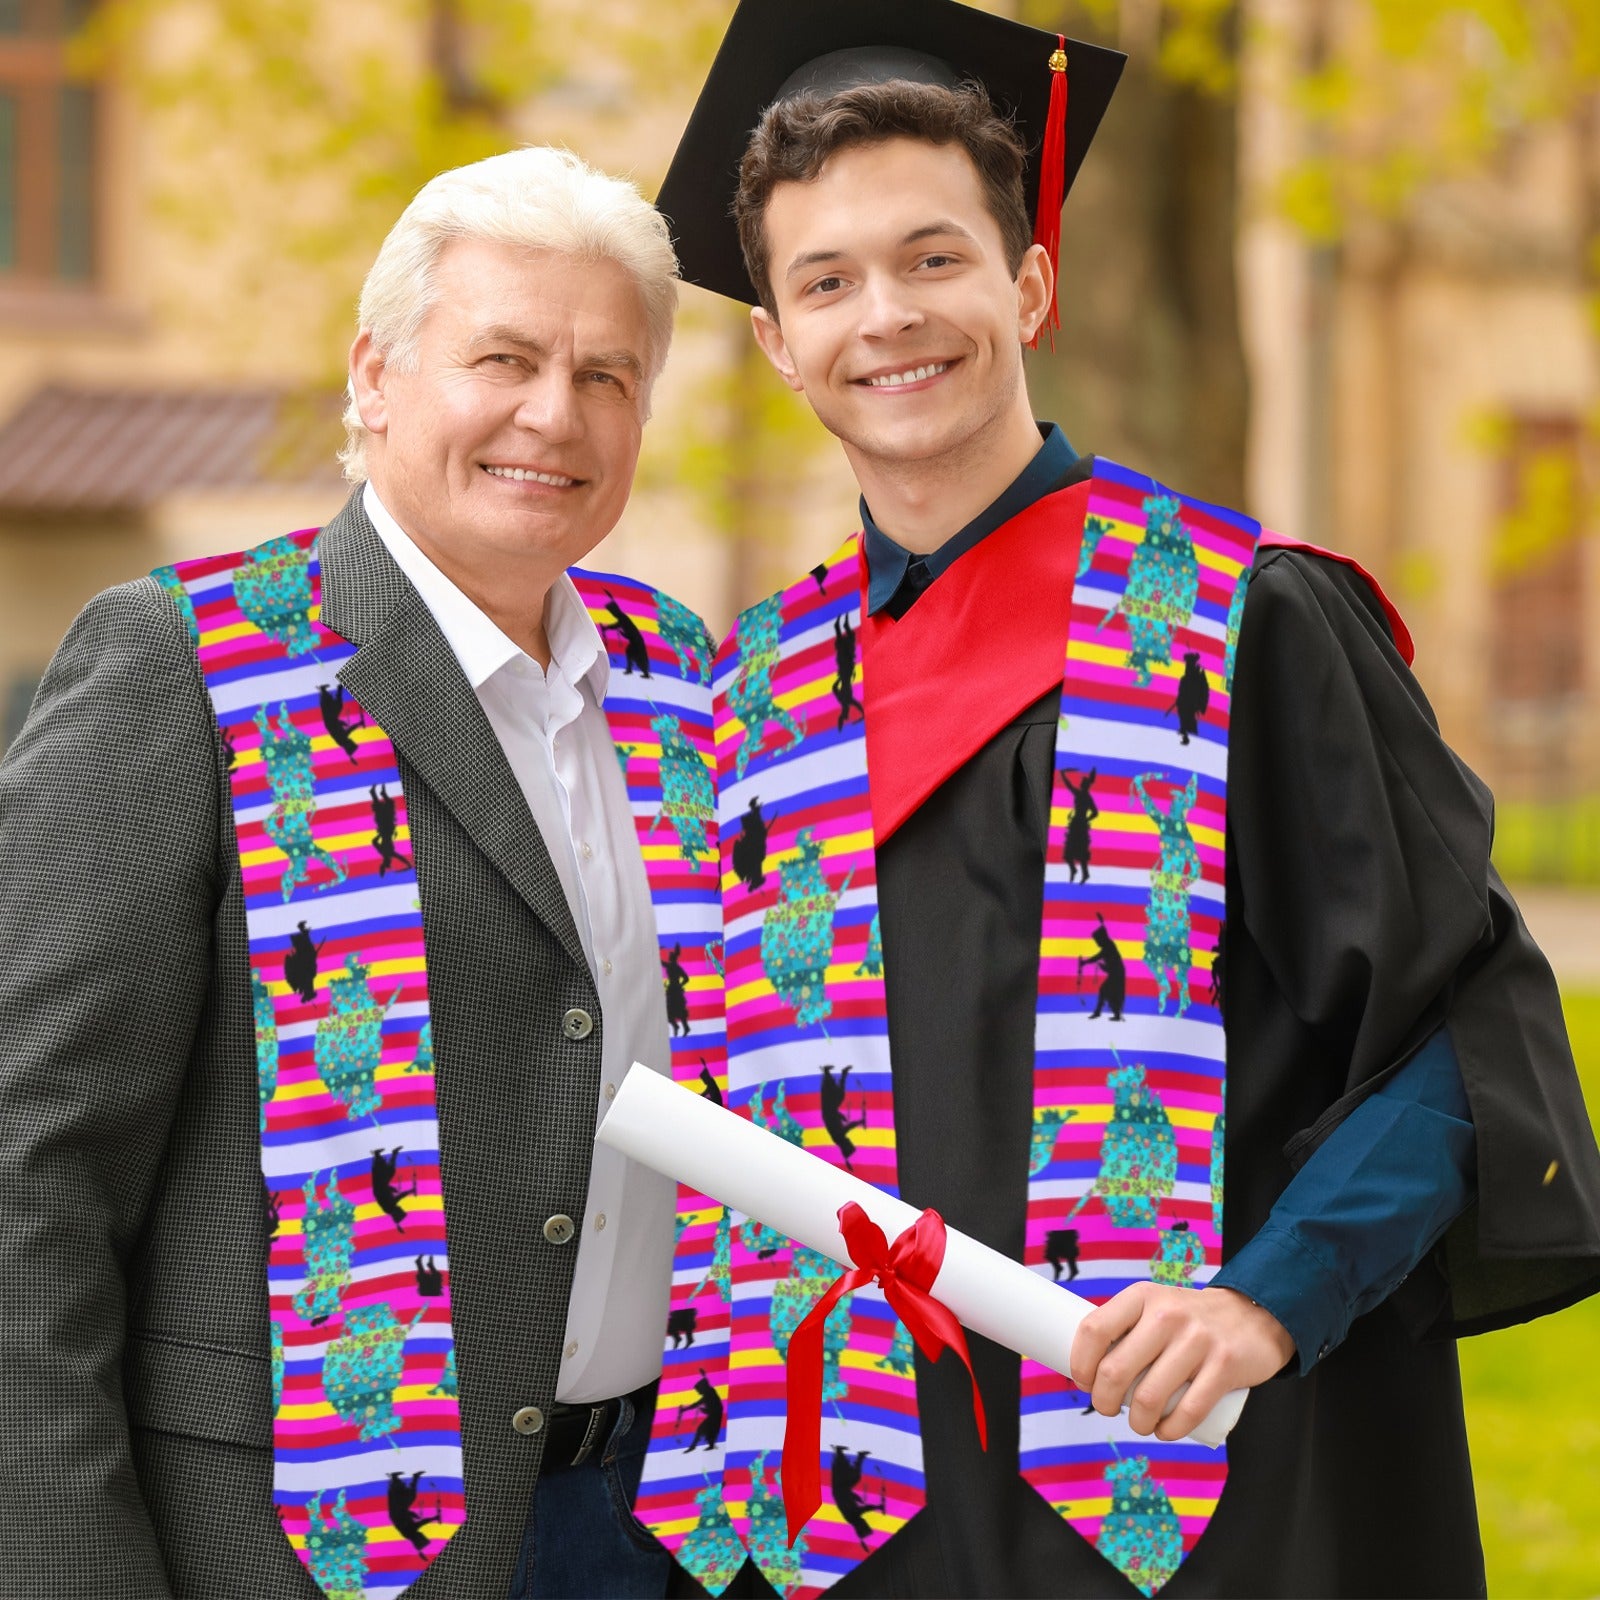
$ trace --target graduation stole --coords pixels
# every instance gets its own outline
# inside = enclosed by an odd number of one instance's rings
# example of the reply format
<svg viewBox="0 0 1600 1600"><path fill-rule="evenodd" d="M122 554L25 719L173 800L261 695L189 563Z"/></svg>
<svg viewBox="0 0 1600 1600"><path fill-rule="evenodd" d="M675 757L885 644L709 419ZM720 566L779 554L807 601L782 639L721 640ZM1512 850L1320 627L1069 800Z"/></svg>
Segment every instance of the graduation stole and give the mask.
<svg viewBox="0 0 1600 1600"><path fill-rule="evenodd" d="M982 541L901 620L862 617L863 566L858 535L798 584L743 613L718 658L715 685L727 966L728 1103L781 1136L896 1192L892 1075L886 1023L874 850L937 785L1055 681L1063 685L1045 879L1025 1261L1096 1302L1139 1280L1203 1286L1221 1261L1224 1040L1213 959L1223 918L1228 695L1257 525L1098 459L1093 479L1046 498ZM832 1262L737 1217L728 1238L732 1334L722 1496L738 1536L780 1594L805 1597L825 1592L925 1503L912 1342L875 1287L856 1289L829 1317L825 1341L820 1473L825 1503L791 1549L776 1476L785 1425L785 1355L794 1328L838 1274ZM1165 1585L1207 1524L1226 1479L1225 1455L1194 1443L1160 1444L1094 1413L1066 1378L1023 1364L1020 1471L1049 1504L1147 1595ZM998 641L992 666L949 651L953 634Z"/></svg>
<svg viewBox="0 0 1600 1600"><path fill-rule="evenodd" d="M466 1519L423 925L398 757L386 735L341 688L336 672L356 649L321 623L317 529L306 529L245 552L156 570L193 637L227 757L248 929L261 1119L261 1156L271 1234L268 1274L273 1362L275 1505L286 1535L320 1589L339 1600L389 1600L411 1585ZM675 1077L722 1071L721 910L716 885L708 640L700 620L668 597L622 578L571 573L592 619L613 636L611 684L605 707L639 836L660 936Z"/></svg>

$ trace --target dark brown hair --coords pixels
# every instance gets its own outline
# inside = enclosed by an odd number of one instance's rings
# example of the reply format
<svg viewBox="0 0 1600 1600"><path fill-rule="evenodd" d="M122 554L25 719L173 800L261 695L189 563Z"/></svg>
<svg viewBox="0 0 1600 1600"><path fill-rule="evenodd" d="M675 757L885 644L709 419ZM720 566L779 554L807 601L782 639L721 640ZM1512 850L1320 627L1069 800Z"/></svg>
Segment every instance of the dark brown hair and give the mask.
<svg viewBox="0 0 1600 1600"><path fill-rule="evenodd" d="M830 157L842 151L906 137L939 145L958 144L966 151L978 173L990 213L1000 228L1010 271L1015 275L1034 236L1024 197L1025 149L1011 124L996 113L983 87L973 82L953 88L898 79L822 95L808 91L770 106L753 133L741 164L734 210L747 271L765 309L776 315L763 216L773 191L779 183L814 181Z"/></svg>

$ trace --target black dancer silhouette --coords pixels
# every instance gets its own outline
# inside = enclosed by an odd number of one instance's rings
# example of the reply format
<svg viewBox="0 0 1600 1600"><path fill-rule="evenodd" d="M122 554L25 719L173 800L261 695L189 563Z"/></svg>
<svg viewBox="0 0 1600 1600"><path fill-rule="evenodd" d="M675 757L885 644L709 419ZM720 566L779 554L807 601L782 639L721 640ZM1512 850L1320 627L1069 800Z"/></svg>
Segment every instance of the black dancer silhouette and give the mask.
<svg viewBox="0 0 1600 1600"><path fill-rule="evenodd" d="M1097 769L1090 769L1079 784L1074 784L1070 773L1064 776L1065 785L1073 797L1073 808L1065 833L1063 860L1069 867L1069 881L1073 881L1081 871L1081 881L1088 882L1091 851L1090 823L1101 813L1090 792L1097 776Z"/></svg>
<svg viewBox="0 0 1600 1600"><path fill-rule="evenodd" d="M301 920L295 932L290 935L291 950L284 963L283 972L284 980L304 1003L313 1003L316 998L315 980L317 975L319 953L325 941L314 942L307 923Z"/></svg>
<svg viewBox="0 0 1600 1600"><path fill-rule="evenodd" d="M837 1509L854 1530L865 1549L872 1529L866 1519L867 1510L885 1511L886 1507L886 1492L875 1505L860 1495L859 1488L870 1451L858 1451L852 1463L845 1446L835 1444L830 1472L832 1495Z"/></svg>
<svg viewBox="0 0 1600 1600"><path fill-rule="evenodd" d="M856 635L847 615L841 614L834 619L834 644L836 659L836 677L831 691L841 708L837 728L843 730L853 708L864 720L864 709L855 696L853 682L856 663Z"/></svg>
<svg viewBox="0 0 1600 1600"><path fill-rule="evenodd" d="M1224 946L1226 923L1219 925L1217 939L1214 949L1211 967L1210 999L1220 1014L1224 1014L1225 991Z"/></svg>
<svg viewBox="0 0 1600 1600"><path fill-rule="evenodd" d="M344 717L345 691L342 684L330 685L319 685L319 701L322 720L329 735L347 755L353 765L359 760L353 735L355 728L364 725L365 718L355 701L350 702L350 708L354 715L354 721L346 722Z"/></svg>
<svg viewBox="0 0 1600 1600"><path fill-rule="evenodd" d="M601 623L601 632L618 632L623 640L625 661L625 675L632 676L636 668L644 679L651 678L646 641L637 623L625 613L608 589L606 595L613 622Z"/></svg>
<svg viewBox="0 0 1600 1600"><path fill-rule="evenodd" d="M810 570L810 574L815 581L820 592L825 593L825 587L828 570L827 562L822 562Z"/></svg>
<svg viewBox="0 0 1600 1600"><path fill-rule="evenodd" d="M681 963L681 943L675 945L671 954L662 958L666 974L666 1005L669 1022L673 1035L688 1035L691 1030L687 994L689 975Z"/></svg>
<svg viewBox="0 0 1600 1600"><path fill-rule="evenodd" d="M1184 656L1184 670L1175 700L1169 711L1177 711L1182 744L1188 745L1209 705L1209 684L1197 652L1186 652Z"/></svg>
<svg viewBox="0 0 1600 1600"><path fill-rule="evenodd" d="M268 1239L275 1237L281 1220L279 1192L271 1190L263 1174L262 1179L263 1192L268 1228Z"/></svg>
<svg viewBox="0 0 1600 1600"><path fill-rule="evenodd" d="M394 1186L403 1147L396 1147L387 1153L379 1149L373 1151L370 1178L373 1199L402 1233L405 1213L402 1203L404 1199L418 1193L415 1178L410 1189L397 1191Z"/></svg>
<svg viewBox="0 0 1600 1600"><path fill-rule="evenodd" d="M753 891L763 887L766 880L765 861L770 823L773 819L763 817L760 808L760 799L758 795L749 802L740 834L732 843L731 860L735 873L744 886Z"/></svg>
<svg viewBox="0 0 1600 1600"><path fill-rule="evenodd" d="M1060 1282L1062 1263L1069 1265L1068 1281L1079 1276L1079 1232L1075 1229L1051 1229L1046 1235L1045 1254L1053 1269L1054 1281Z"/></svg>
<svg viewBox="0 0 1600 1600"><path fill-rule="evenodd" d="M708 1451L716 1447L723 1422L724 1406L722 1399L702 1368L694 1387L699 1398L680 1407L679 1421L685 1412L702 1412L702 1419L690 1443L683 1453L688 1453L702 1443Z"/></svg>
<svg viewBox="0 0 1600 1600"><path fill-rule="evenodd" d="M237 756L237 752L233 740L233 730L229 727L224 726L220 728L221 739L226 759L225 764L226 769L230 770L234 767Z"/></svg>
<svg viewBox="0 0 1600 1600"><path fill-rule="evenodd" d="M375 832L371 842L380 856L380 878L397 862L408 870L412 868L413 862L397 849L394 836L397 824L397 801L388 793L386 783L381 783L369 789Z"/></svg>
<svg viewBox="0 0 1600 1600"><path fill-rule="evenodd" d="M830 1064L823 1067L823 1079L819 1089L821 1114L826 1130L844 1158L846 1167L850 1168L850 1158L855 1152L855 1146L849 1135L852 1130L865 1126L867 1121L864 1106L860 1116L853 1120L848 1119L845 1110L848 1079L853 1067L846 1065L837 1079L833 1076L834 1067Z"/></svg>
<svg viewBox="0 0 1600 1600"><path fill-rule="evenodd" d="M444 1292L443 1278L434 1256L417 1256L415 1263L417 1294L422 1298L436 1298L442 1296Z"/></svg>
<svg viewBox="0 0 1600 1600"><path fill-rule="evenodd" d="M422 1530L426 1518L419 1517L413 1509L418 1496L423 1472L419 1470L408 1479L401 1472L388 1473L387 1508L390 1522L399 1534L413 1544L419 1554L425 1554L431 1538ZM438 1520L440 1507L436 1504L433 1520Z"/></svg>
<svg viewBox="0 0 1600 1600"><path fill-rule="evenodd" d="M704 1089L704 1097L719 1106L725 1105L719 1085L702 1056L702 1071L700 1076Z"/></svg>
<svg viewBox="0 0 1600 1600"><path fill-rule="evenodd" d="M667 1331L673 1342L673 1349L686 1348L694 1345L697 1322L697 1309L692 1306L670 1310Z"/></svg>
<svg viewBox="0 0 1600 1600"><path fill-rule="evenodd" d="M1098 965L1103 969L1104 977L1099 990L1095 1009L1090 1020L1097 1020L1108 1005L1112 1013L1110 1021L1121 1022L1126 993L1126 966L1123 958L1108 930L1102 915L1098 917L1099 927L1091 933L1091 937L1097 948L1097 954L1079 958L1079 973L1080 981L1084 967Z"/></svg>

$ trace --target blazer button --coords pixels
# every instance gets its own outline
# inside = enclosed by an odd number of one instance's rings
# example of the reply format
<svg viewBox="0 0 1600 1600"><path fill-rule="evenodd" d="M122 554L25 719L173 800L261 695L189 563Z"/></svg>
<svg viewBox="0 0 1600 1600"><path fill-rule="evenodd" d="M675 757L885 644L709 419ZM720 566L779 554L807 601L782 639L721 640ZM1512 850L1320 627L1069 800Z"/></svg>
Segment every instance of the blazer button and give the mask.
<svg viewBox="0 0 1600 1600"><path fill-rule="evenodd" d="M545 1415L538 1406L527 1406L516 1411L511 1419L514 1430L524 1435L536 1435L545 1425Z"/></svg>
<svg viewBox="0 0 1600 1600"><path fill-rule="evenodd" d="M556 1214L548 1219L543 1227L544 1236L551 1245L564 1245L572 1240L575 1235L575 1226L573 1220L565 1214Z"/></svg>
<svg viewBox="0 0 1600 1600"><path fill-rule="evenodd" d="M593 1021L589 1013L580 1008L573 1008L566 1011L562 1019L562 1031L567 1039L577 1041L586 1038L593 1030Z"/></svg>

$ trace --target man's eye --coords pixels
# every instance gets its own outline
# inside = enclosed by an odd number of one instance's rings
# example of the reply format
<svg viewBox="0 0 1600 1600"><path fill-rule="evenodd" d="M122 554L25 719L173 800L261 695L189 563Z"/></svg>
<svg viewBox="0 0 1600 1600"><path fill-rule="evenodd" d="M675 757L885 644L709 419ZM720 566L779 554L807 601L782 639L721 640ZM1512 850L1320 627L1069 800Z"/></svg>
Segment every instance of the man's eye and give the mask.
<svg viewBox="0 0 1600 1600"><path fill-rule="evenodd" d="M828 293L842 284L843 280L838 276L829 276L817 281L812 287L813 292Z"/></svg>
<svg viewBox="0 0 1600 1600"><path fill-rule="evenodd" d="M519 358L513 354L506 352L495 352L489 354L486 358L489 362L508 365L516 363Z"/></svg>
<svg viewBox="0 0 1600 1600"><path fill-rule="evenodd" d="M939 267L954 264L955 258L949 255L935 254L923 259L921 265L925 267Z"/></svg>

